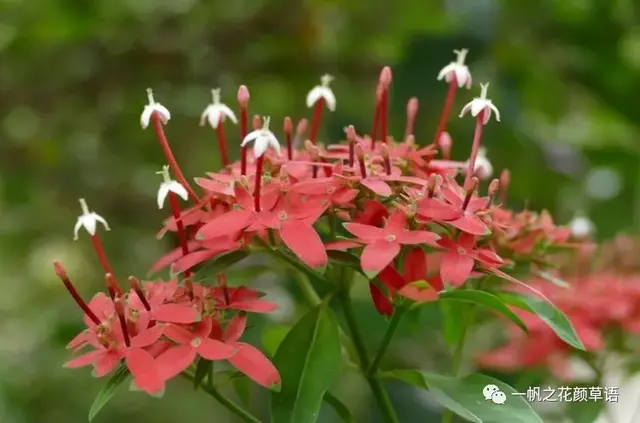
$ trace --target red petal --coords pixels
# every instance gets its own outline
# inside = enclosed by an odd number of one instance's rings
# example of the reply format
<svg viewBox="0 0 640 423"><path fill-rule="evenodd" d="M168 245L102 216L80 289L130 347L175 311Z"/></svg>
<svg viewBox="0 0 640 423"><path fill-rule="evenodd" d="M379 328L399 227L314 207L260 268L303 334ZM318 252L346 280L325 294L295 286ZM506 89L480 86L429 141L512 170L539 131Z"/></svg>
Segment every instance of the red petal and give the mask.
<svg viewBox="0 0 640 423"><path fill-rule="evenodd" d="M182 257L175 261L173 268L173 272L183 272L192 268L220 254L220 251L207 250L194 251Z"/></svg>
<svg viewBox="0 0 640 423"><path fill-rule="evenodd" d="M345 251L349 249L355 248L362 247L362 244L358 243L359 242L344 240L340 240L342 241L337 241L329 242L325 244L325 249L328 251Z"/></svg>
<svg viewBox="0 0 640 423"><path fill-rule="evenodd" d="M162 335L166 326L158 324L141 332L132 339L131 344L133 347L142 348L147 347L155 343Z"/></svg>
<svg viewBox="0 0 640 423"><path fill-rule="evenodd" d="M246 328L247 318L246 314L242 313L233 317L226 327L224 333L224 338L226 342L235 342L241 337L244 332Z"/></svg>
<svg viewBox="0 0 640 423"><path fill-rule="evenodd" d="M368 243L370 243L382 238L384 235L384 230L375 226L370 225L366 224L356 223L344 223L343 225L345 229L355 236Z"/></svg>
<svg viewBox="0 0 640 423"><path fill-rule="evenodd" d="M384 315L389 316L393 314L394 308L392 303L380 289L372 283L369 284L370 293L373 303L376 309L380 314Z"/></svg>
<svg viewBox="0 0 640 423"><path fill-rule="evenodd" d="M264 300L258 299L256 300L250 300L238 302L234 302L228 307L233 309L238 310L256 313L269 313L274 311L278 309L278 304Z"/></svg>
<svg viewBox="0 0 640 423"><path fill-rule="evenodd" d="M196 354L189 345L181 345L169 349L158 356L156 360L160 374L166 380L171 378L179 374L191 365L196 357Z"/></svg>
<svg viewBox="0 0 640 423"><path fill-rule="evenodd" d="M200 344L194 349L198 354L204 358L210 360L220 360L227 359L233 356L235 352L233 347L222 342L217 340L212 339L207 337L208 338L200 338Z"/></svg>
<svg viewBox="0 0 640 423"><path fill-rule="evenodd" d="M386 197L390 196L393 192L388 184L382 180L374 177L370 177L361 180L361 184L368 188L376 194L381 196Z"/></svg>
<svg viewBox="0 0 640 423"><path fill-rule="evenodd" d="M488 226L478 217L474 215L468 214L460 218L447 223L462 231L469 234L476 235L486 235L490 233Z"/></svg>
<svg viewBox="0 0 640 423"><path fill-rule="evenodd" d="M189 324L198 321L201 317L199 312L190 305L182 304L164 304L152 311L153 318L159 321L169 323Z"/></svg>
<svg viewBox="0 0 640 423"><path fill-rule="evenodd" d="M425 302L436 301L439 296L437 292L430 285L424 286L417 286L417 284L409 284L404 287L398 291L398 294L404 297L420 303Z"/></svg>
<svg viewBox="0 0 640 423"><path fill-rule="evenodd" d="M234 343L234 346L237 350L236 354L229 359L229 362L240 371L259 384L265 387L269 388L280 383L281 379L278 371L268 358L260 351L251 345L244 343Z"/></svg>
<svg viewBox="0 0 640 423"><path fill-rule="evenodd" d="M201 227L196 236L201 237L205 239L223 236L229 236L235 233L243 230L251 224L255 219L255 213L251 210L234 210L219 216L211 220Z"/></svg>
<svg viewBox="0 0 640 423"><path fill-rule="evenodd" d="M164 335L171 340L179 344L191 345L190 344L194 337L192 333L186 329L182 327L173 325L168 325L164 331Z"/></svg>
<svg viewBox="0 0 640 423"><path fill-rule="evenodd" d="M398 243L409 245L426 244L431 246L435 246L439 245L435 242L441 237L434 233L427 231L404 231L396 233Z"/></svg>
<svg viewBox="0 0 640 423"><path fill-rule="evenodd" d="M459 254L455 251L449 251L442 256L440 267L440 273L442 280L455 286L460 286L469 278L474 264L474 259L468 256Z"/></svg>
<svg viewBox="0 0 640 423"><path fill-rule="evenodd" d="M151 267L151 272L157 272L167 267L183 256L182 247L177 247L179 248L174 249L157 260ZM189 241L187 245L189 251L195 250L199 245L199 241Z"/></svg>
<svg viewBox="0 0 640 423"><path fill-rule="evenodd" d="M395 242L389 242L385 240L381 240L367 245L364 249L361 256L361 266L363 271L371 277L378 273L388 265L397 256L400 251L400 244Z"/></svg>
<svg viewBox="0 0 640 423"><path fill-rule="evenodd" d="M282 224L280 231L280 235L283 241L287 246L297 257L311 268L319 268L325 266L328 261L328 257L321 239L312 226L308 225L301 221L295 220L288 220Z"/></svg>
<svg viewBox="0 0 640 423"><path fill-rule="evenodd" d="M331 201L336 204L341 204L343 205L349 203L356 198L359 192L356 188L347 188L345 189L340 189L331 197Z"/></svg>
<svg viewBox="0 0 640 423"><path fill-rule="evenodd" d="M164 379L160 376L160 372L156 362L149 352L138 348L128 350L128 352L125 358L125 362L133 377L135 385L142 390L150 394L158 393L164 389Z"/></svg>
<svg viewBox="0 0 640 423"><path fill-rule="evenodd" d="M104 355L97 360L94 364L95 374L97 378L102 377L112 372L116 366L121 362L122 356L120 353L113 352Z"/></svg>
<svg viewBox="0 0 640 423"><path fill-rule="evenodd" d="M406 215L400 210L395 210L387 219L385 226L385 232L392 233L400 232L404 231L406 223Z"/></svg>
<svg viewBox="0 0 640 423"><path fill-rule="evenodd" d="M428 198L421 200L418 204L418 210L417 212L419 216L425 219L431 219L441 221L448 221L456 219L460 217L462 213L461 209L457 209L452 206L434 198Z"/></svg>
<svg viewBox="0 0 640 423"><path fill-rule="evenodd" d="M406 284L405 278L404 278L390 265L388 265L377 275L378 279L382 282L390 293L392 293L401 288Z"/></svg>
<svg viewBox="0 0 640 423"><path fill-rule="evenodd" d="M377 226L383 223L383 219L387 217L389 213L386 207L381 203L377 201L373 200L368 200L364 202L363 211L359 213L354 221L361 224L372 225Z"/></svg>
<svg viewBox="0 0 640 423"><path fill-rule="evenodd" d="M78 368L87 366L91 365L99 359L102 355L106 354L106 350L94 350L76 357L66 363L65 363L64 367L71 368Z"/></svg>
<svg viewBox="0 0 640 423"><path fill-rule="evenodd" d="M419 248L412 248L407 254L405 260L403 270L404 268L404 280L407 282L412 282L425 279L427 275L427 261L425 252Z"/></svg>

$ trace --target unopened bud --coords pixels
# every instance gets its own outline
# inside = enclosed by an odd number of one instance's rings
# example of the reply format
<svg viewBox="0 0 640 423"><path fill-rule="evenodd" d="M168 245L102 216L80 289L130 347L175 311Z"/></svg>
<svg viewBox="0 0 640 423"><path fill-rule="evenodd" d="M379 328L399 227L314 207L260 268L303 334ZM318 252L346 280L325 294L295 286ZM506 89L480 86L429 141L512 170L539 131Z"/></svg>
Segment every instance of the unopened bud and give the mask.
<svg viewBox="0 0 640 423"><path fill-rule="evenodd" d="M260 115L254 115L252 121L252 125L254 130L258 130L262 128L262 119Z"/></svg>
<svg viewBox="0 0 640 423"><path fill-rule="evenodd" d="M355 128L353 125L349 125L349 126L345 128L345 132L346 136L348 142L355 142L356 138L356 133Z"/></svg>
<svg viewBox="0 0 640 423"><path fill-rule="evenodd" d="M379 79L379 83L386 89L391 84L392 80L392 71L390 67L386 66L381 70L381 71Z"/></svg>
<svg viewBox="0 0 640 423"><path fill-rule="evenodd" d="M427 189L428 197L431 198L433 197L435 193L440 187L443 181L443 179L441 175L437 174L431 174L427 182Z"/></svg>
<svg viewBox="0 0 640 423"><path fill-rule="evenodd" d="M292 136L293 134L293 124L291 118L287 116L284 120L283 129L284 133L288 136Z"/></svg>
<svg viewBox="0 0 640 423"><path fill-rule="evenodd" d="M472 177L468 182L465 187L465 191L466 191L468 195L469 193L474 194L477 189L479 185L479 179L476 177Z"/></svg>
<svg viewBox="0 0 640 423"><path fill-rule="evenodd" d="M304 144L305 149L308 151L314 161L318 160L320 156L320 151L318 147L314 145L312 141L310 140L306 140Z"/></svg>
<svg viewBox="0 0 640 423"><path fill-rule="evenodd" d="M380 147L382 157L387 160L390 156L389 148L388 148L387 144L382 144Z"/></svg>
<svg viewBox="0 0 640 423"><path fill-rule="evenodd" d="M355 153L356 157L360 160L363 160L364 158L364 151L362 145L359 143L358 142L355 146Z"/></svg>
<svg viewBox="0 0 640 423"><path fill-rule="evenodd" d="M54 261L54 269L57 276L61 279L68 279L68 275L66 270L60 262L56 261Z"/></svg>
<svg viewBox="0 0 640 423"><path fill-rule="evenodd" d="M245 85L241 85L238 90L237 96L237 100L241 107L246 108L248 105L250 98L250 94L248 89Z"/></svg>
<svg viewBox="0 0 640 423"><path fill-rule="evenodd" d="M415 137L413 134L409 134L405 139L405 143L409 145L415 145Z"/></svg>
<svg viewBox="0 0 640 423"><path fill-rule="evenodd" d="M500 188L500 183L499 179L494 178L490 183L488 189L488 195L493 198Z"/></svg>
<svg viewBox="0 0 640 423"><path fill-rule="evenodd" d="M453 142L451 137L448 132L443 132L440 136L438 141L438 145L440 149L442 152L442 156L447 160L448 160L451 154L452 144Z"/></svg>
<svg viewBox="0 0 640 423"><path fill-rule="evenodd" d="M304 135L307 129L308 124L308 120L306 118L302 118L298 123L296 129L296 136L301 137Z"/></svg>

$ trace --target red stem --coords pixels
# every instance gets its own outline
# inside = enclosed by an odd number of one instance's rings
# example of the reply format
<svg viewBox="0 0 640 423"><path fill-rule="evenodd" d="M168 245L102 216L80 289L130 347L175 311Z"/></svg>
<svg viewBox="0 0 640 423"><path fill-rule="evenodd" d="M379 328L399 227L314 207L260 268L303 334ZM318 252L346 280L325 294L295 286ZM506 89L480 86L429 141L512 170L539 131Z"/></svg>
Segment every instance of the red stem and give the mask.
<svg viewBox="0 0 640 423"><path fill-rule="evenodd" d="M248 122L247 109L245 106L241 106L240 113L240 127L241 143L248 134ZM247 161L247 146L243 146L241 149L241 175L246 175Z"/></svg>
<svg viewBox="0 0 640 423"><path fill-rule="evenodd" d="M263 168L264 154L257 159L256 165L256 169L254 193L254 206L256 213L261 211L260 205L261 189L261 183Z"/></svg>
<svg viewBox="0 0 640 423"><path fill-rule="evenodd" d="M367 177L366 166L364 157L358 159L361 176L363 179Z"/></svg>
<svg viewBox="0 0 640 423"><path fill-rule="evenodd" d="M174 192L169 192L168 196L174 219L175 219L181 248L184 257L189 253L187 242L187 235L181 217L181 210L176 196ZM184 273L187 278L192 274L189 268Z"/></svg>
<svg viewBox="0 0 640 423"><path fill-rule="evenodd" d="M439 143L440 137L445 130L455 98L456 93L457 89L457 78L452 78L450 82L441 116L439 121L433 142L436 147L439 147Z"/></svg>
<svg viewBox="0 0 640 423"><path fill-rule="evenodd" d="M221 118L216 129L217 139L221 157L221 162L223 167L227 167L229 163L229 159L226 144L226 139L222 120Z"/></svg>
<svg viewBox="0 0 640 423"><path fill-rule="evenodd" d="M381 106L381 101L379 100L377 96L376 97L375 107L374 114L373 125L371 133L371 150L373 151L375 147L375 145L377 134L378 125L379 125Z"/></svg>
<svg viewBox="0 0 640 423"><path fill-rule="evenodd" d="M352 169L353 168L355 160L355 141L354 139L350 139L349 142L349 165Z"/></svg>
<svg viewBox="0 0 640 423"><path fill-rule="evenodd" d="M383 143L387 143L388 125L388 88L384 88L382 94L380 109L380 117L381 135L381 139Z"/></svg>
<svg viewBox="0 0 640 423"><path fill-rule="evenodd" d="M292 137L292 133L288 131L285 134L287 153L288 160L293 160L293 154Z"/></svg>
<svg viewBox="0 0 640 423"><path fill-rule="evenodd" d="M109 274L114 275L114 273L103 247L101 240L97 232L96 234L90 236L95 251L103 268L104 272ZM113 275L114 281L114 285L113 289L117 295L122 295L123 293Z"/></svg>
<svg viewBox="0 0 640 423"><path fill-rule="evenodd" d="M324 98L320 97L316 102L314 106L314 110L309 138L311 142L315 144L317 135L320 125L322 117L323 110L325 103Z"/></svg>
<svg viewBox="0 0 640 423"><path fill-rule="evenodd" d="M168 163L177 179L187 190L190 197L196 203L200 201L197 195L189 185L180 168L172 152L164 132L164 131L162 122L156 111L152 115L153 126L158 140Z"/></svg>
<svg viewBox="0 0 640 423"><path fill-rule="evenodd" d="M77 304L83 311L96 325L100 325L101 321L82 298L77 291L75 287L68 276L65 270L59 262L54 262L54 268L58 277L59 277L70 294L74 300Z"/></svg>
<svg viewBox="0 0 640 423"><path fill-rule="evenodd" d="M483 116L485 112L483 110L476 118L476 122L471 153L466 172L465 181L465 187L473 176L475 164L479 150L483 127Z"/></svg>

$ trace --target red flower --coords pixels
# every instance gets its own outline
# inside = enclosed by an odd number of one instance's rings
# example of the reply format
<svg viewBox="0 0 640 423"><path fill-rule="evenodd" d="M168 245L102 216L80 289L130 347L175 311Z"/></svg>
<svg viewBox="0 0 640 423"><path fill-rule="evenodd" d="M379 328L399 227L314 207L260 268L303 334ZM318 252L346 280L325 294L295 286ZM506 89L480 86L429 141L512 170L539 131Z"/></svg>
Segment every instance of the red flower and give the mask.
<svg viewBox="0 0 640 423"><path fill-rule="evenodd" d="M470 277L475 263L479 262L491 268L498 267L503 264L503 260L487 248L475 249L476 237L463 231L455 241L449 238L442 238L437 243L448 250L442 255L440 266L440 275L443 281L451 284L455 286L460 286Z"/></svg>
<svg viewBox="0 0 640 423"><path fill-rule="evenodd" d="M426 231L413 231L405 229L406 221L406 215L400 211L395 211L388 219L384 228L368 225L356 223L345 223L344 227L350 232L366 244L361 256L361 266L363 271L371 278L375 276L391 262L399 253L402 245L411 245L424 244L435 246L435 242L439 239L438 235L434 233Z"/></svg>

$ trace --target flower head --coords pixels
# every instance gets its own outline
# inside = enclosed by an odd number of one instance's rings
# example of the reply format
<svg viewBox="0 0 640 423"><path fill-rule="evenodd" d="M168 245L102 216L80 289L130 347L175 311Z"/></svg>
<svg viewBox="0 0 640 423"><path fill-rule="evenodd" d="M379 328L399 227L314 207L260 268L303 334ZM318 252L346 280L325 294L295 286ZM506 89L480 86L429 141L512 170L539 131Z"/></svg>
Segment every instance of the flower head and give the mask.
<svg viewBox="0 0 640 423"><path fill-rule="evenodd" d="M595 228L593 222L588 218L582 214L579 213L574 216L568 224L570 230L572 235L577 238L584 238L588 237L593 234Z"/></svg>
<svg viewBox="0 0 640 423"><path fill-rule="evenodd" d="M278 141L274 134L269 130L270 117L263 117L263 124L261 129L254 130L245 137L240 146L246 146L249 142L254 141L254 154L256 158L261 157L266 151L269 146L274 149L279 156L280 154L280 146Z"/></svg>
<svg viewBox="0 0 640 423"><path fill-rule="evenodd" d="M237 119L233 111L226 105L220 101L220 88L212 89L212 103L206 107L201 116L200 125L203 126L207 120L213 129L217 128L221 120L221 119L228 118L235 124L237 124Z"/></svg>
<svg viewBox="0 0 640 423"><path fill-rule="evenodd" d="M149 104L144 107L141 117L141 126L145 129L147 128L152 117L155 112L163 124L167 123L171 116L167 108L159 103L155 102L152 89L147 87L147 93Z"/></svg>
<svg viewBox="0 0 640 423"><path fill-rule="evenodd" d="M478 155L474 164L474 173L479 179L483 180L487 180L492 176L493 172L493 168L491 163L488 159L486 154L487 154L486 148L481 147L478 152Z"/></svg>
<svg viewBox="0 0 640 423"><path fill-rule="evenodd" d="M468 89L471 88L472 82L472 78L468 68L464 63L468 50L466 49L459 50L453 50L457 57L456 61L450 63L441 70L438 75L438 80L445 79L446 82L451 82L454 78L460 88L465 87Z"/></svg>
<svg viewBox="0 0 640 423"><path fill-rule="evenodd" d="M498 122L500 121L500 115L498 110L493 104L491 100L487 98L487 94L489 83L481 84L481 92L480 97L476 97L470 102L464 106L459 117L463 117L466 113L471 112L472 117L476 117L483 112L482 119L483 124L487 124L491 116L491 112L495 112L495 117Z"/></svg>
<svg viewBox="0 0 640 423"><path fill-rule="evenodd" d="M170 191L172 192L180 197L186 201L188 198L188 193L184 186L175 180L171 180L169 173L169 166L163 166L162 171L155 172L163 176L163 181L160 185L157 195L157 200L159 209L162 209L166 198Z"/></svg>
<svg viewBox="0 0 640 423"><path fill-rule="evenodd" d="M334 94L329 85L334 79L334 77L330 75L326 74L321 77L321 84L313 88L308 94L306 99L306 103L309 108L314 106L318 100L322 99L326 102L327 107L331 112L335 111L336 105L336 99Z"/></svg>
<svg viewBox="0 0 640 423"><path fill-rule="evenodd" d="M97 227L97 222L100 222L105 228L108 232L110 229L105 219L96 213L92 211L90 211L86 202L84 198L79 199L83 214L78 217L76 224L74 228L74 240L78 240L78 232L81 227L84 227L91 236L95 236Z"/></svg>

